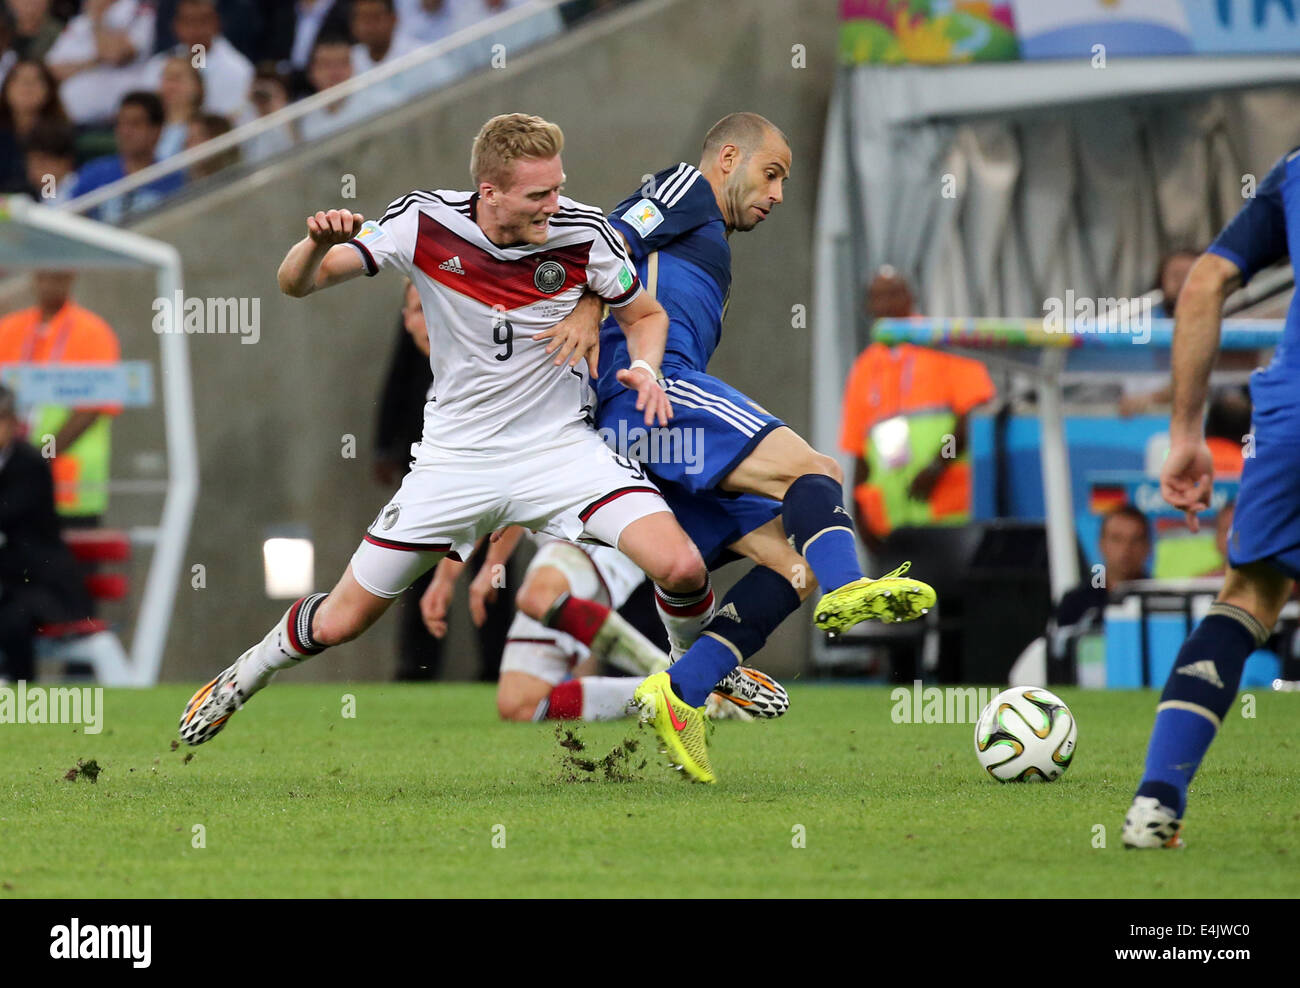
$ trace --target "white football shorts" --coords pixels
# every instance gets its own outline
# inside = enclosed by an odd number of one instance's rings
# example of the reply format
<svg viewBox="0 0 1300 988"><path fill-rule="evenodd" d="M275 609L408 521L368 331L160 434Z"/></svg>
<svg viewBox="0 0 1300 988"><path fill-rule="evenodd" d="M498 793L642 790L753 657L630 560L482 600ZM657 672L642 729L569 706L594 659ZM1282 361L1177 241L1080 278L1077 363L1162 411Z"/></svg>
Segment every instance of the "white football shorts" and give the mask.
<svg viewBox="0 0 1300 988"><path fill-rule="evenodd" d="M452 450L440 450L426 443L393 499L379 513L351 560L353 575L364 589L380 597L395 598L445 554L464 560L483 536L512 524L567 540L617 546L624 527L642 517L670 510L658 489L640 466L610 450L593 429L577 425L562 427L562 435L552 444L502 457L482 458Z"/></svg>

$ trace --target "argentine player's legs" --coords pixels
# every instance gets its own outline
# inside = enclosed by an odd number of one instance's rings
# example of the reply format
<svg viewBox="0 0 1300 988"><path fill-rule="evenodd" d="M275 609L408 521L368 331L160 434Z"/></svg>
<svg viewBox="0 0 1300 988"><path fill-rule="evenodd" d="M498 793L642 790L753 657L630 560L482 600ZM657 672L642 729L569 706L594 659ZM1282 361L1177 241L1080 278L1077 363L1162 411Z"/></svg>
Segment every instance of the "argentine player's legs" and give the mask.
<svg viewBox="0 0 1300 988"><path fill-rule="evenodd" d="M264 637L192 696L180 720L181 738L193 746L205 742L219 733L231 715L283 670L322 653L326 648L352 640L368 629L406 588L444 556L467 557L481 533L489 529L500 507L494 478L471 472L418 466L409 472L398 492L371 525L340 580L330 592L312 594L295 601Z"/></svg>
<svg viewBox="0 0 1300 988"><path fill-rule="evenodd" d="M577 640L520 612L511 625L498 681L497 704L501 719L523 721L549 719L607 720L627 716L634 691L641 678L667 667L667 658L633 628L629 637L611 650L610 658L635 676L611 677L593 676L596 664L588 648ZM550 540L541 546L528 567L526 579L535 585L556 584L558 591L615 609L620 608L645 576L628 558L611 548Z"/></svg>
<svg viewBox="0 0 1300 988"><path fill-rule="evenodd" d="M842 472L836 460L818 453L785 424L736 389L704 372L678 371L663 383L675 410L670 432L676 434L677 443L647 441L641 447L654 474L692 493L719 492L767 497L780 504L784 527L797 552L805 558L825 593L814 616L819 627L835 633L871 617L902 621L918 617L934 603L933 589L915 580L901 579L899 572L880 582L865 579L859 564L857 544L850 515L843 503ZM600 422L602 434L616 445L641 438L623 395L601 405Z"/></svg>
<svg viewBox="0 0 1300 988"><path fill-rule="evenodd" d="M1179 847L1189 784L1236 698L1246 658L1267 641L1300 571L1300 489L1294 481L1300 470L1300 430L1288 415L1279 423L1270 422L1268 388L1259 388L1259 374L1251 388L1255 402L1255 455L1245 460L1228 543L1229 565L1222 590L1206 616L1182 645L1162 694L1148 748L1143 776L1125 822L1123 840L1128 847Z"/></svg>

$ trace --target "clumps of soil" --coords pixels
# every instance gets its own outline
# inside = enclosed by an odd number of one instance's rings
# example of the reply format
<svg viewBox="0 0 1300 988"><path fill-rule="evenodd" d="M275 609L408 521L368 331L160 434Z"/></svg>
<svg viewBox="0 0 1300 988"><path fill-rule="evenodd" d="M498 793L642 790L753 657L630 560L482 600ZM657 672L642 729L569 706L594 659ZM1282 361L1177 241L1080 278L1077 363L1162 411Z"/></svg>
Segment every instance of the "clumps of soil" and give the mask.
<svg viewBox="0 0 1300 988"><path fill-rule="evenodd" d="M634 767L633 760L640 743L634 738L629 737L620 742L607 754L598 760L586 756L587 745L576 731L562 724L557 724L555 730L556 741L561 750L559 755L561 772L560 781L573 783L594 781L599 775L609 782L628 782L638 778L637 773L644 769L647 763L643 757Z"/></svg>
<svg viewBox="0 0 1300 988"><path fill-rule="evenodd" d="M92 783L96 783L98 776L102 770L95 759L86 760L78 759L77 765L66 772L63 778L67 781L73 782L80 778L86 778Z"/></svg>

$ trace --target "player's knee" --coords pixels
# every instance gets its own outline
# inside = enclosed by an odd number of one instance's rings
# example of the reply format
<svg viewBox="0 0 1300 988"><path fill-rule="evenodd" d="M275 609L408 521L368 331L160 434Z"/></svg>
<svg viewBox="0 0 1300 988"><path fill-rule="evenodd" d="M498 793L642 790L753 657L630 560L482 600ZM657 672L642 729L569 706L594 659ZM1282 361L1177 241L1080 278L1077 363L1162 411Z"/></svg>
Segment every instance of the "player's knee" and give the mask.
<svg viewBox="0 0 1300 988"><path fill-rule="evenodd" d="M823 462L824 468L823 472L834 480L838 484L842 486L844 482L844 472L842 466L835 458L821 454L817 455Z"/></svg>
<svg viewBox="0 0 1300 988"><path fill-rule="evenodd" d="M312 638L319 644L325 646L334 646L356 639L368 626L361 617L340 606L330 607L328 598L317 611L313 618L311 632Z"/></svg>
<svg viewBox="0 0 1300 988"><path fill-rule="evenodd" d="M786 463L779 480L786 489L801 477L810 475L830 477L838 485L843 486L844 476L842 468L835 458L827 456L809 448L802 455L792 458Z"/></svg>
<svg viewBox="0 0 1300 988"><path fill-rule="evenodd" d="M542 621L557 599L569 589L567 581L560 572L552 567L540 567L529 573L516 595L515 599L517 609L535 620Z"/></svg>
<svg viewBox="0 0 1300 988"><path fill-rule="evenodd" d="M521 722L528 722L532 721L540 701L514 694L507 694L499 692L497 696L497 708L499 717L502 721Z"/></svg>
<svg viewBox="0 0 1300 988"><path fill-rule="evenodd" d="M843 470L835 458L810 450L809 455L805 458L804 469L801 475L811 474L828 476L842 486L844 478Z"/></svg>
<svg viewBox="0 0 1300 988"><path fill-rule="evenodd" d="M656 572L651 575L654 582L668 592L687 593L702 587L707 579L708 571L698 550L688 539L685 544L664 555Z"/></svg>

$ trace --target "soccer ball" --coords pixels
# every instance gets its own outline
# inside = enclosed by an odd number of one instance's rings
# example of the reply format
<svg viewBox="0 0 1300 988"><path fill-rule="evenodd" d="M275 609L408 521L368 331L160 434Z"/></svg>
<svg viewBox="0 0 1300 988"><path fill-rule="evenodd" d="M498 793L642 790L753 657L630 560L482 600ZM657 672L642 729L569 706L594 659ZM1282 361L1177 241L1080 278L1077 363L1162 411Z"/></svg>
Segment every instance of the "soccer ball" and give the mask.
<svg viewBox="0 0 1300 988"><path fill-rule="evenodd" d="M1077 724L1065 703L1053 693L1038 687L1014 687L999 694L984 708L976 724L974 740L977 758L991 776L1001 782L1018 781L1053 781L1063 774L1072 761L1077 737Z"/></svg>

